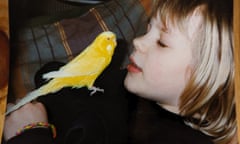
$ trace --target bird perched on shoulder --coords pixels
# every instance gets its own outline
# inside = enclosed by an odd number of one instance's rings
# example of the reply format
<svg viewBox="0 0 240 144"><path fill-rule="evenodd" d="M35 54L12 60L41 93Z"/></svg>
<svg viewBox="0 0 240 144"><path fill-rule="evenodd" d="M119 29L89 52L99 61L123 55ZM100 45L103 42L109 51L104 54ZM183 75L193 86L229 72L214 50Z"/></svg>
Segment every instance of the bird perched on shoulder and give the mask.
<svg viewBox="0 0 240 144"><path fill-rule="evenodd" d="M30 92L24 97L15 105L7 110L6 115L16 110L27 103L39 97L50 93L54 93L65 87L69 87L76 88L86 87L93 92L91 92L90 96L97 91L103 91L103 89L98 88L94 86L94 83L97 78L104 70L110 63L116 46L117 44L116 39L116 35L112 32L106 31L99 34L95 39L86 49L73 59L65 65L61 67L58 71L52 71L47 73L43 75L43 78L50 81L46 84L37 89Z"/></svg>

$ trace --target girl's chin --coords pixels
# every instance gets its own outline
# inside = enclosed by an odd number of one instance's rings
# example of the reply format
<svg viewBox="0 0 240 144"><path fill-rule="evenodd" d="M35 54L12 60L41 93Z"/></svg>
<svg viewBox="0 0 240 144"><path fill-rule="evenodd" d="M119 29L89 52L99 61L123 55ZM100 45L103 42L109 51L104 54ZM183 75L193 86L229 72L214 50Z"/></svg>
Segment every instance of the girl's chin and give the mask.
<svg viewBox="0 0 240 144"><path fill-rule="evenodd" d="M138 88L137 88L136 84L134 84L130 77L127 75L124 81L124 85L127 90L132 93L135 93L136 94Z"/></svg>

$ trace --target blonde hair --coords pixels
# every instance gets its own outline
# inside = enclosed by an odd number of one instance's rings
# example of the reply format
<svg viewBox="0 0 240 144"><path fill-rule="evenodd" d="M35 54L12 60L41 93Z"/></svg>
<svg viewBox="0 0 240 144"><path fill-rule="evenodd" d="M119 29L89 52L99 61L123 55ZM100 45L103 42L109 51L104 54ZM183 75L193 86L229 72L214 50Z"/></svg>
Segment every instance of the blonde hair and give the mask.
<svg viewBox="0 0 240 144"><path fill-rule="evenodd" d="M234 94L234 69L233 46L233 4L232 0L154 0L155 8L153 11L153 16L160 15L162 20L166 23L167 19L180 28L184 28L186 20L197 10L199 11L202 17L201 25L194 37L194 49L193 53L194 57L194 66L191 77L180 98L180 107L181 115L185 117L185 120L188 125L198 130L211 137L216 144L224 144L228 143L236 132L236 120Z"/></svg>

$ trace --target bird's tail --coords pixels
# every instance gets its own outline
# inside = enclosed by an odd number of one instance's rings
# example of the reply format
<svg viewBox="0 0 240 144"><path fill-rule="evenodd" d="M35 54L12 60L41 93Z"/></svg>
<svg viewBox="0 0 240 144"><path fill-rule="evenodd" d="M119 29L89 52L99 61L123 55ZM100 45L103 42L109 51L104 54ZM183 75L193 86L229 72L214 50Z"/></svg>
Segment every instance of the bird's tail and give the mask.
<svg viewBox="0 0 240 144"><path fill-rule="evenodd" d="M8 108L5 114L6 115L7 115L23 106L24 105L32 101L33 100L34 100L38 97L42 95L41 91L40 89L36 89L36 90L30 92L24 97L15 105L12 107Z"/></svg>

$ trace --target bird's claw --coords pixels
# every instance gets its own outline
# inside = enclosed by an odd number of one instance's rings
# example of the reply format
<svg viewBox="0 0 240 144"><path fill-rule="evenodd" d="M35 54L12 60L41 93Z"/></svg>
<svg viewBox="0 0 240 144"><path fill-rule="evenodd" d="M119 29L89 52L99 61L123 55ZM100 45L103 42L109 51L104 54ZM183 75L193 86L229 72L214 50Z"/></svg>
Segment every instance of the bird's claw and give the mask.
<svg viewBox="0 0 240 144"><path fill-rule="evenodd" d="M92 87L88 90L91 90L90 96L91 96L98 91L100 92L104 92L104 89L103 89L96 87L92 86L94 87Z"/></svg>

